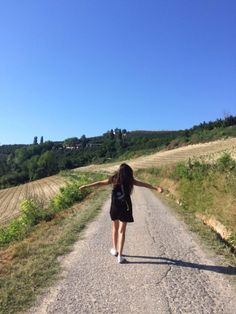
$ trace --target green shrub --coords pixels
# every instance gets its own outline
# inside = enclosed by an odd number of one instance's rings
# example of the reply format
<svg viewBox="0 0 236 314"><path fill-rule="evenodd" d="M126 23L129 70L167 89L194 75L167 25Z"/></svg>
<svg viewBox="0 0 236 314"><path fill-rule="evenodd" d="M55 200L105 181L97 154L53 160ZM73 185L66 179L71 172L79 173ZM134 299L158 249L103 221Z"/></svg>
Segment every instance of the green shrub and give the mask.
<svg viewBox="0 0 236 314"><path fill-rule="evenodd" d="M189 159L188 163L178 163L175 168L171 175L171 178L180 181L178 180L186 179L191 181L194 180L202 180L208 175L210 168L210 166L206 163L197 160L193 161Z"/></svg>
<svg viewBox="0 0 236 314"><path fill-rule="evenodd" d="M178 163L176 166L172 175L172 178L177 180L181 180L183 178L189 178L189 170L186 165L187 164L182 163Z"/></svg>
<svg viewBox="0 0 236 314"><path fill-rule="evenodd" d="M30 199L23 200L20 205L21 211L20 215L16 218L11 221L8 225L0 229L0 245L4 245L10 243L11 241L23 239L30 230L32 226L37 225L40 221L44 220L49 221L54 215L52 212L48 211L38 199L34 198L28 198Z"/></svg>
<svg viewBox="0 0 236 314"><path fill-rule="evenodd" d="M84 191L78 190L80 186L88 183L91 182L104 179L106 175L105 174L95 173L90 173L82 174L77 172L74 172L67 174L68 179L69 177L70 182L64 187L60 188L60 192L52 198L49 207L50 208L55 212L57 212L63 209L70 207L73 203L78 202L84 199L89 193L89 189L83 190Z"/></svg>
<svg viewBox="0 0 236 314"><path fill-rule="evenodd" d="M155 176L159 176L161 171L160 170L159 168L151 168L149 171L149 173L155 175Z"/></svg>
<svg viewBox="0 0 236 314"><path fill-rule="evenodd" d="M229 155L231 154L225 153L224 154L221 158L220 157L217 161L216 165L219 170L224 172L225 171L231 171L236 169L236 164L235 160L233 160L231 156Z"/></svg>
<svg viewBox="0 0 236 314"><path fill-rule="evenodd" d="M23 239L29 228L22 220L23 219L17 218L19 219L14 220L6 227L1 228L0 231L0 246L2 246L14 240L19 240Z"/></svg>
<svg viewBox="0 0 236 314"><path fill-rule="evenodd" d="M79 188L82 184L75 182L71 182L73 183L69 183L66 187L61 188L59 193L53 197L50 203L49 208L50 208L55 212L57 212L61 210L69 207L74 203L80 201L89 193L88 190L80 191Z"/></svg>
<svg viewBox="0 0 236 314"><path fill-rule="evenodd" d="M44 204L37 199L35 198L31 198L22 201L20 207L21 205L21 209L22 213L21 217L24 222L30 226L37 225L40 221L45 220L49 220L50 216L53 216L53 213L49 212L45 208Z"/></svg>

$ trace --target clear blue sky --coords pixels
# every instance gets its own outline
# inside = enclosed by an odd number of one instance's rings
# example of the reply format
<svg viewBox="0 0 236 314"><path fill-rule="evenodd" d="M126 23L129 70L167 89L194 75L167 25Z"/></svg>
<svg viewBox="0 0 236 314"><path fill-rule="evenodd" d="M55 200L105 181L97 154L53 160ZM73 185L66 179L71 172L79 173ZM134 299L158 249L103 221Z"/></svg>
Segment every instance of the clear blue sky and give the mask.
<svg viewBox="0 0 236 314"><path fill-rule="evenodd" d="M0 143L31 143L34 137L43 135L45 140L62 140L69 137L85 135L89 137L102 134L109 129L117 127L129 130L166 130L185 129L201 122L223 117L224 112L236 115L236 0L118 0L114 1L110 0L1 0L0 5Z"/></svg>

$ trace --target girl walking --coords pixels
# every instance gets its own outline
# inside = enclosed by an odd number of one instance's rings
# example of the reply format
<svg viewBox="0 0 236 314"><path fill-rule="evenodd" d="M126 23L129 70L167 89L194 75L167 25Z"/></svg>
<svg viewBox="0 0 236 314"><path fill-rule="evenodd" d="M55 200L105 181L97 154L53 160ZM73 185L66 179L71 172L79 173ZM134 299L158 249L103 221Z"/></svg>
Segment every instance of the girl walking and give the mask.
<svg viewBox="0 0 236 314"><path fill-rule="evenodd" d="M162 194L163 190L160 186L155 187L150 184L136 180L133 175L133 170L128 164L122 163L116 173L108 179L81 186L80 189L91 187L98 187L107 185L112 184L113 188L111 198L110 216L112 221L112 240L113 246L110 252L113 256L118 256L118 263L123 263L127 262L125 258L122 255L125 240L125 236L126 228L127 223L134 222L132 210L132 204L130 195L131 195L134 185L151 189L156 190Z"/></svg>

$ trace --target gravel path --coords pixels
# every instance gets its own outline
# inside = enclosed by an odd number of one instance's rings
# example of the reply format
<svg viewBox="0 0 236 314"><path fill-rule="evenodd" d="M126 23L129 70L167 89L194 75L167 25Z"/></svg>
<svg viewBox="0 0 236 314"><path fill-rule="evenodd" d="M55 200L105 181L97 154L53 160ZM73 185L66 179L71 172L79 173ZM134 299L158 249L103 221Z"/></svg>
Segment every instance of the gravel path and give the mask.
<svg viewBox="0 0 236 314"><path fill-rule="evenodd" d="M236 292L230 285L225 274L229 273L229 268L215 265L214 261L209 259L196 242L183 223L178 221L150 190L136 187L132 196L135 222L128 225L124 252L129 262L128 264L118 264L116 258L108 254L111 243L111 225L108 213L110 200L106 202L97 220L91 223L84 234L83 238L76 243L74 251L63 259L63 279L55 286L48 290L44 297L39 300L37 306L31 309L29 313L114 313L153 313L157 314L168 313L218 313L231 314L236 313Z"/></svg>

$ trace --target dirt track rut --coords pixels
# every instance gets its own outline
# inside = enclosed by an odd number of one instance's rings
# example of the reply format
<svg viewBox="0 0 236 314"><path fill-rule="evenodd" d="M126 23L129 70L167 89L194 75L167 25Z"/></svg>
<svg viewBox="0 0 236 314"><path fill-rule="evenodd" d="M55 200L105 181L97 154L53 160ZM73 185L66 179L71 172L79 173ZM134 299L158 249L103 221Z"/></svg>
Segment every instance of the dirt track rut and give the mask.
<svg viewBox="0 0 236 314"><path fill-rule="evenodd" d="M170 212L166 206L149 190L136 187L132 196L135 222L128 225L124 252L129 262L128 264L118 264L115 257L109 255L111 226L109 215L109 199L105 204L97 220L91 223L84 234L83 238L75 244L74 251L63 259L63 279L55 286L50 289L38 302L37 306L31 309L29 313L128 313L195 313L215 313L234 314L236 307L236 294L234 288L230 284L227 277L236 273L235 269L216 265L214 261L208 258L192 235L183 223L178 221Z"/></svg>

